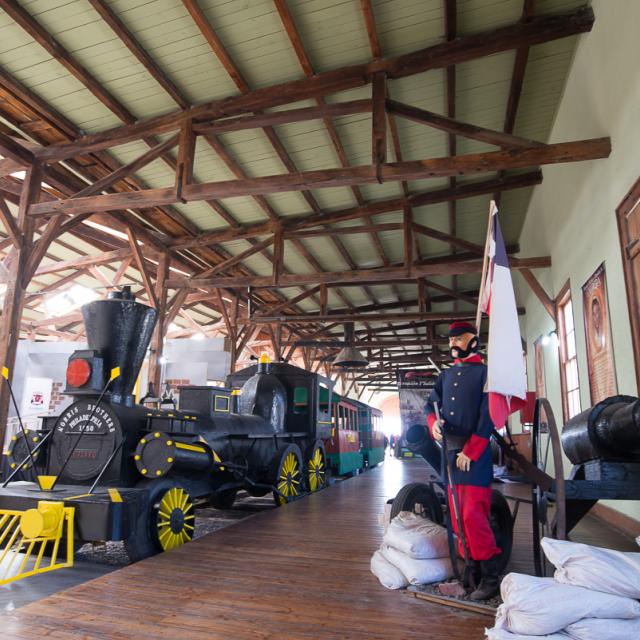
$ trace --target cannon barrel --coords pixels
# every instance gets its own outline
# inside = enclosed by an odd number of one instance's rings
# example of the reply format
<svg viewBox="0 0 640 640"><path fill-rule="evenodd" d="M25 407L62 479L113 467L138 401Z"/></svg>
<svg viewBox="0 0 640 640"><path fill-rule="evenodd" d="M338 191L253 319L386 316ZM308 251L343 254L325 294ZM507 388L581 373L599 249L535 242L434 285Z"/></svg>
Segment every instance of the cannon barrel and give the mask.
<svg viewBox="0 0 640 640"><path fill-rule="evenodd" d="M441 451L429 434L425 426L421 424L415 424L408 428L404 436L405 442L408 448L413 452L419 455L439 474L441 473L442 459Z"/></svg>
<svg viewBox="0 0 640 640"><path fill-rule="evenodd" d="M640 399L629 396L613 396L582 412L568 421L563 430L561 438L564 452L573 464L579 464L596 459L612 461L640 461Z"/></svg>

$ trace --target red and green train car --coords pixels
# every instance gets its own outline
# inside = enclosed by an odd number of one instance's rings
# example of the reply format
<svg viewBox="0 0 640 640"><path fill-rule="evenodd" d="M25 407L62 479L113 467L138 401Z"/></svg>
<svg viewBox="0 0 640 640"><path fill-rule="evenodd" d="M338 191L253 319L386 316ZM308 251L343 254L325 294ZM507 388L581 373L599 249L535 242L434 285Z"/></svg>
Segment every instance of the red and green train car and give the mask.
<svg viewBox="0 0 640 640"><path fill-rule="evenodd" d="M327 463L333 475L354 475L367 468L375 466L384 460L384 435L381 430L382 412L361 402L342 397L336 393L332 393L332 426L331 437L324 442L327 456Z"/></svg>

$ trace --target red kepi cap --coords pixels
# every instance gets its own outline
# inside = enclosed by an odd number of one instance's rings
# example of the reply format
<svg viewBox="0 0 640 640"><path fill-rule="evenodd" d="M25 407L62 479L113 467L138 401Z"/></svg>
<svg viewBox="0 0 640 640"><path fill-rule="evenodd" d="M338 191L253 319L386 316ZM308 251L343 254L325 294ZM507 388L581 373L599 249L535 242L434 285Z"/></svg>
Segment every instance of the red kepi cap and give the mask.
<svg viewBox="0 0 640 640"><path fill-rule="evenodd" d="M455 321L449 327L448 337L454 337L459 336L466 333L470 333L477 336L477 331L475 326L468 322L462 321Z"/></svg>

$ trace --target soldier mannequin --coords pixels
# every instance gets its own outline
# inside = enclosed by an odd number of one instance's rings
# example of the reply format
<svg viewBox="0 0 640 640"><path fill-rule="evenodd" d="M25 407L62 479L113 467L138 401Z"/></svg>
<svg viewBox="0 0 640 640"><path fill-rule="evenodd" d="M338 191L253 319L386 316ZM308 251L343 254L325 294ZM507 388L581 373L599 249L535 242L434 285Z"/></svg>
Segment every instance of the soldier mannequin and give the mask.
<svg viewBox="0 0 640 640"><path fill-rule="evenodd" d="M470 596L471 600L483 600L495 596L499 589L497 558L501 552L489 524L493 471L489 442L493 427L488 410L488 396L484 391L488 370L477 353L478 341L475 327L468 322L454 322L449 329L450 353L456 364L440 373L426 406L428 428L433 438L438 441L442 441L442 431L445 431L463 528L468 547L471 569L476 577L482 576L480 584ZM439 405L441 419L439 423L436 418L434 403ZM464 556L461 536L458 536L460 552ZM458 522L452 517L454 530L457 534ZM449 504L453 504L449 485Z"/></svg>

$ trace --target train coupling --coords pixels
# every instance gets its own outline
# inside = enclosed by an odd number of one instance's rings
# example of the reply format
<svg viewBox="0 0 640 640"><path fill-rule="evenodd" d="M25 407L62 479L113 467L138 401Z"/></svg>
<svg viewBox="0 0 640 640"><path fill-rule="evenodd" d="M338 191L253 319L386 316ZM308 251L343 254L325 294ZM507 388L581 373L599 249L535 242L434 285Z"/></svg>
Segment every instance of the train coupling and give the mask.
<svg viewBox="0 0 640 640"><path fill-rule="evenodd" d="M73 566L74 546L73 536L74 526L74 507L65 506L64 502L43 500L37 502L37 507L24 510L0 509L0 586L31 576Z"/></svg>

